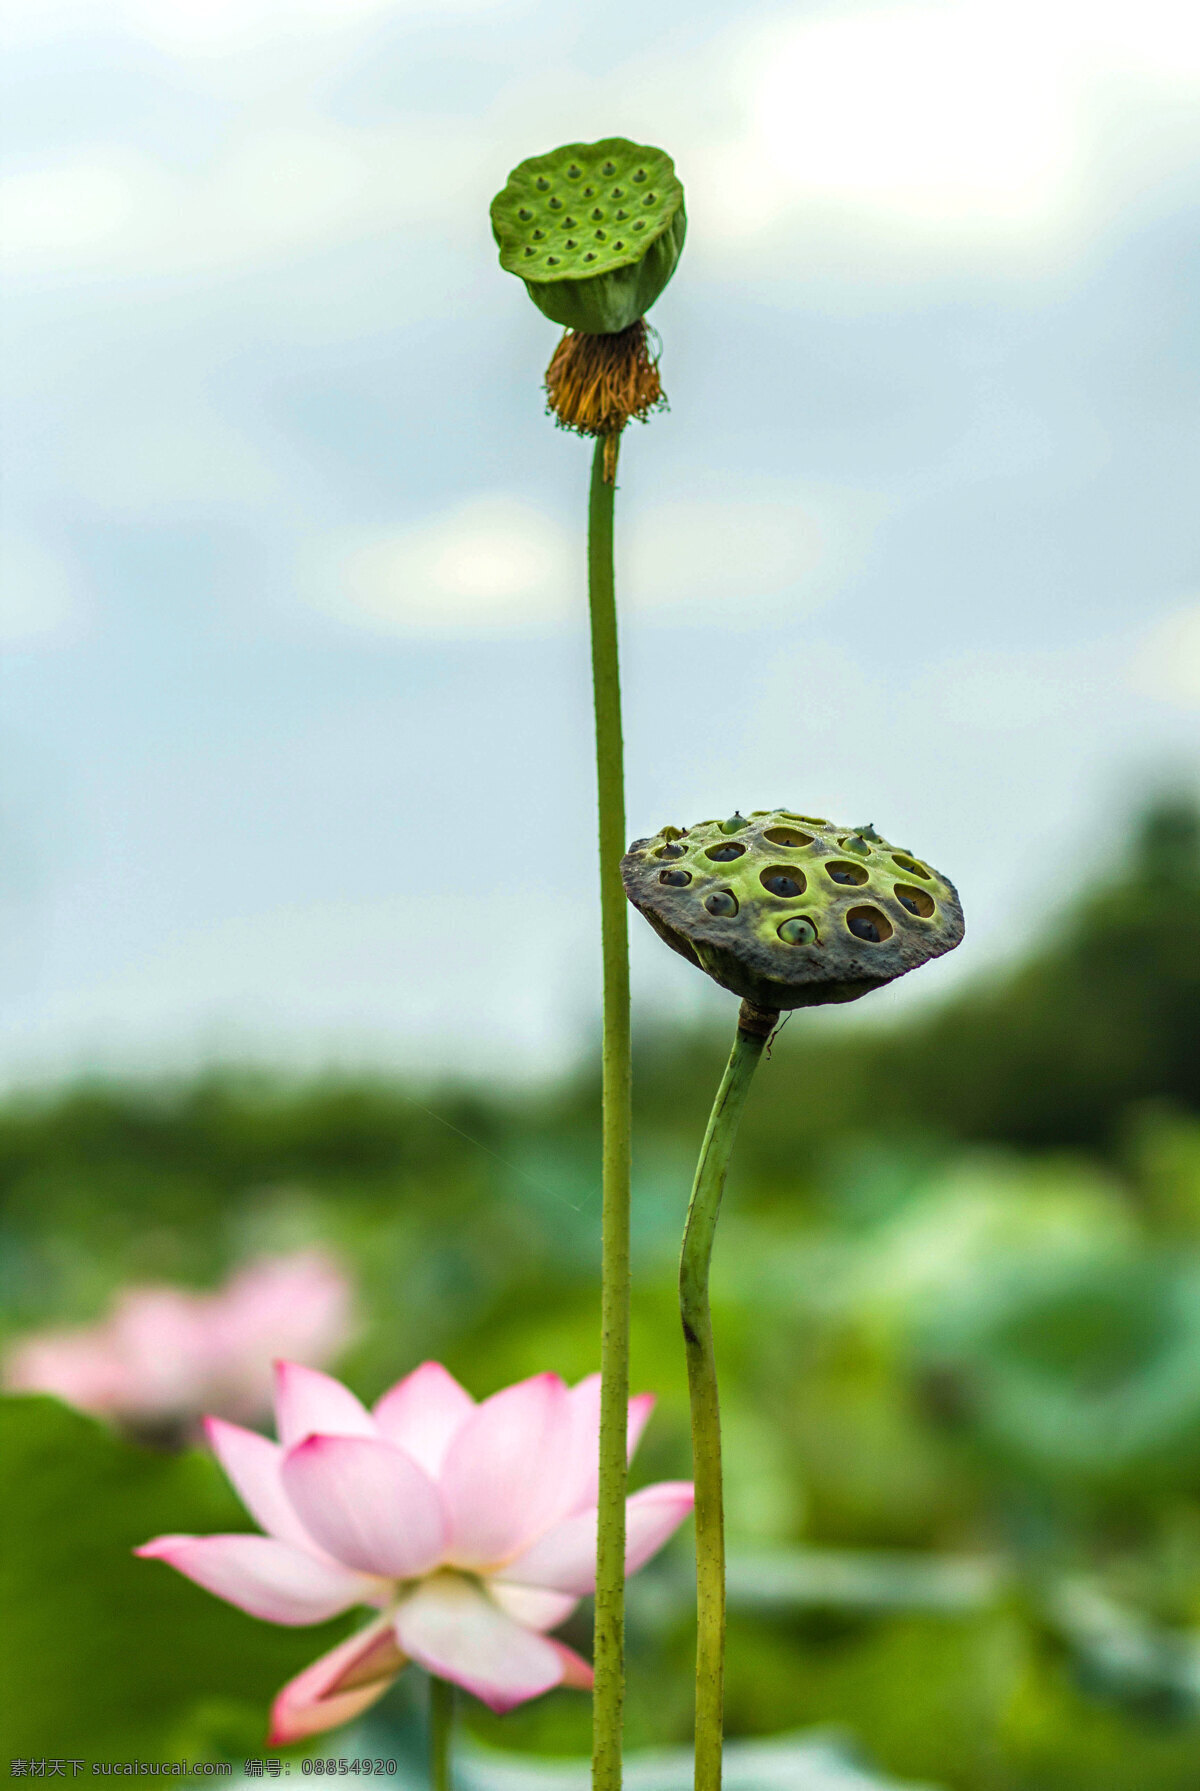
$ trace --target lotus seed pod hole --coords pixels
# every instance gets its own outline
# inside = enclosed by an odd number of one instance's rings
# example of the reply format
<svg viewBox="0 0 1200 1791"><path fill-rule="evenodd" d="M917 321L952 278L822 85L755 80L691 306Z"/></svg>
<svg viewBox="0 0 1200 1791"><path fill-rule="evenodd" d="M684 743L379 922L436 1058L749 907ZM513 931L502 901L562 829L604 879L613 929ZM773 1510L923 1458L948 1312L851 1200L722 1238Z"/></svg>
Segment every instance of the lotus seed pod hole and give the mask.
<svg viewBox="0 0 1200 1791"><path fill-rule="evenodd" d="M760 879L763 886L770 894L787 899L795 899L805 892L807 884L803 873L791 867L771 866L761 872Z"/></svg>
<svg viewBox="0 0 1200 1791"><path fill-rule="evenodd" d="M912 875L918 876L928 881L930 874L925 868L910 857L903 854L892 854L893 862Z"/></svg>
<svg viewBox="0 0 1200 1791"><path fill-rule="evenodd" d="M818 934L811 920L803 916L793 916L782 923L778 929L778 936L785 944L792 945L814 944L818 942Z"/></svg>
<svg viewBox="0 0 1200 1791"><path fill-rule="evenodd" d="M851 909L846 916L846 927L856 938L874 944L882 944L891 938L894 930L890 922L880 910L870 907L862 906Z"/></svg>
<svg viewBox="0 0 1200 1791"><path fill-rule="evenodd" d="M832 862L825 865L826 874L832 882L845 886L861 886L868 881L869 873L862 865L846 862Z"/></svg>
<svg viewBox="0 0 1200 1791"><path fill-rule="evenodd" d="M918 917L928 919L935 913L935 904L926 891L902 884L895 884L894 893L897 899L908 912Z"/></svg>
<svg viewBox="0 0 1200 1791"><path fill-rule="evenodd" d="M813 835L792 828L775 828L768 831L763 837L773 845L798 850L810 846L813 842Z"/></svg>

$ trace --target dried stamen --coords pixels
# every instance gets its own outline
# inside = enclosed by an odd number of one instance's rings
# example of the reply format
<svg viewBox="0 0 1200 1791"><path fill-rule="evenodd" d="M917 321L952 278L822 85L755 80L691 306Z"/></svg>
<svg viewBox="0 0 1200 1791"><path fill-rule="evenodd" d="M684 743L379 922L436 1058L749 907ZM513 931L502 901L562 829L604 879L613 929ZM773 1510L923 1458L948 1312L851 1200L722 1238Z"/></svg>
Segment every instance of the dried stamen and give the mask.
<svg viewBox="0 0 1200 1791"><path fill-rule="evenodd" d="M567 330L559 343L545 375L548 409L560 426L595 437L616 438L629 420L644 421L666 405L656 360L650 357L646 320L641 319L616 334L589 334Z"/></svg>

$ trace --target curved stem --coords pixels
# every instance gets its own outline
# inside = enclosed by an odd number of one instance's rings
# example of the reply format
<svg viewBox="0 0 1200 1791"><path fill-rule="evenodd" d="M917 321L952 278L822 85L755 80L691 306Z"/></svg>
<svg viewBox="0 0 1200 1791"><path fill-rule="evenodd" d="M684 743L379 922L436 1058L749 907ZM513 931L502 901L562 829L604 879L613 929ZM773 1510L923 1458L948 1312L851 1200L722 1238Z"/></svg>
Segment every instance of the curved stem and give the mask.
<svg viewBox="0 0 1200 1791"><path fill-rule="evenodd" d="M431 1791L451 1791L451 1743L454 1709L454 1688L448 1681L431 1675L429 1707L429 1750Z"/></svg>
<svg viewBox="0 0 1200 1791"><path fill-rule="evenodd" d="M733 1048L714 1103L699 1158L684 1234L680 1268L680 1304L685 1342L690 1397L694 1463L698 1622L696 1676L695 1791L720 1791L722 1768L725 1621L725 1565L720 1416L708 1286L712 1251L725 1180L740 1117L754 1072L778 1016L743 1004Z"/></svg>
<svg viewBox="0 0 1200 1791"><path fill-rule="evenodd" d="M631 1093L627 908L619 868L625 845L623 752L613 552L613 522L618 436L598 439L592 467L589 507L588 565L597 767L603 979L603 1166L599 1508L594 1642L593 1791L621 1791L624 1682L625 1515L629 1378Z"/></svg>

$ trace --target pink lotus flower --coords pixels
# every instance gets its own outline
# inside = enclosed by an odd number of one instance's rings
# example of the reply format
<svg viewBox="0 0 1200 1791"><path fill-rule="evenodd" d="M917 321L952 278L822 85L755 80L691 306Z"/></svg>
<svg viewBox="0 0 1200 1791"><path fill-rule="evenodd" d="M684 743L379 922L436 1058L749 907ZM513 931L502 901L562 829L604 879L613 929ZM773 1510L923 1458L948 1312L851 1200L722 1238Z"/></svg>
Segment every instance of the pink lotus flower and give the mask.
<svg viewBox="0 0 1200 1791"><path fill-rule="evenodd" d="M205 1294L170 1286L129 1287L119 1296L109 1317L96 1325L34 1333L11 1350L5 1367L5 1383L12 1390L52 1393L94 1415L109 1417L136 1434L185 1441L206 1411L254 1423L270 1411L273 1360L284 1354L314 1365L328 1360L349 1340L351 1292L345 1273L324 1252L312 1251L264 1259L235 1273L220 1290Z"/></svg>
<svg viewBox="0 0 1200 1791"><path fill-rule="evenodd" d="M504 1389L478 1405L440 1364L428 1361L387 1392L370 1412L334 1378L294 1364L279 1364L276 1397L278 1444L215 1418L207 1422L210 1441L229 1479L266 1535L160 1536L135 1552L165 1561L200 1585L258 1618L286 1625L316 1624L356 1605L380 1612L366 1628L321 1658L283 1689L273 1707L269 1743L283 1745L344 1723L368 1708L410 1660L459 1685L501 1713L560 1684L590 1689L592 1669L573 1651L548 1635L594 1587L598 1466L599 1375L568 1388L556 1375L543 1374ZM627 1573L635 1572L664 1544L692 1508L692 1484L666 1481L637 1492L628 1501ZM633 1451L654 1401L644 1395L630 1401L629 1436Z"/></svg>

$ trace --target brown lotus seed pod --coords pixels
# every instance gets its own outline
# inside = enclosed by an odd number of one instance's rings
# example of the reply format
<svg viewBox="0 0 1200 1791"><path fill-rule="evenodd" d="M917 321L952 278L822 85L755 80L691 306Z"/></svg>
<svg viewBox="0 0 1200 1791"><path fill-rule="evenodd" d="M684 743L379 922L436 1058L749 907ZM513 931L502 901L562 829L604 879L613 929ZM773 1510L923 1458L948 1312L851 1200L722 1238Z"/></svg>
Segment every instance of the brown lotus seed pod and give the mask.
<svg viewBox="0 0 1200 1791"><path fill-rule="evenodd" d="M852 1001L956 947L964 936L964 917L954 885L929 865L883 839L870 824L857 829L783 808L699 823L689 829L663 828L654 838L635 841L621 862L626 895L667 943L731 992L765 1011Z"/></svg>

